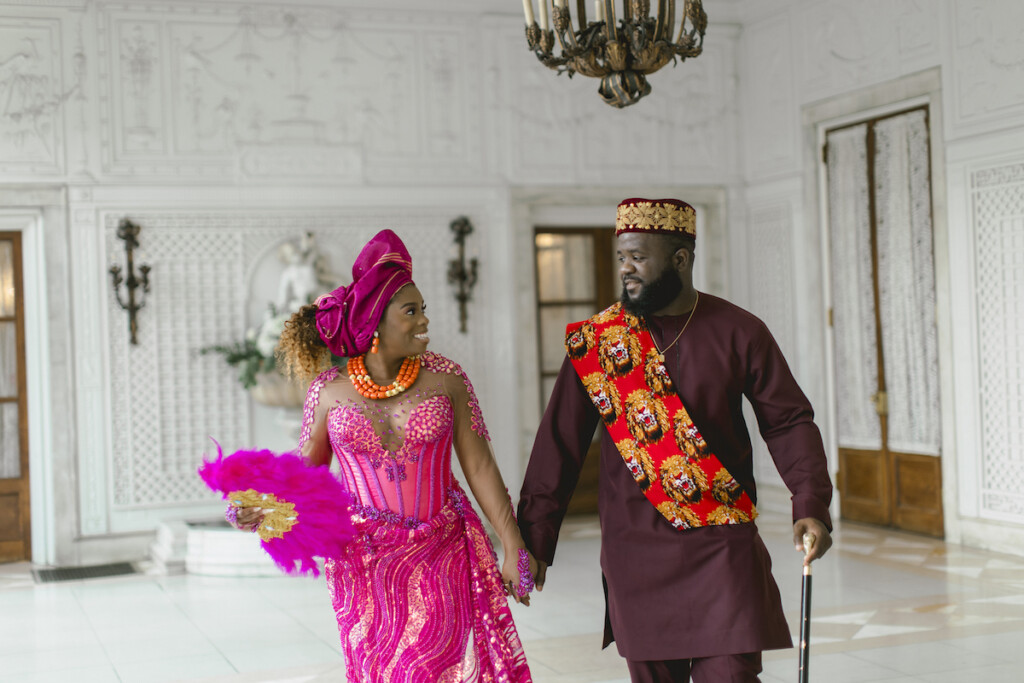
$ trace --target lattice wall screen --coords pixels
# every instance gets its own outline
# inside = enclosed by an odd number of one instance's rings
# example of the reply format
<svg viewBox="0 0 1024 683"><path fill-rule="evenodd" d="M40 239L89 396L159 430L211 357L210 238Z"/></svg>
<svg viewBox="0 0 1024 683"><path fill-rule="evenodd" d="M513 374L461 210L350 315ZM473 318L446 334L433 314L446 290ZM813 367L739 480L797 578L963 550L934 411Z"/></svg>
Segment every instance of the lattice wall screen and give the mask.
<svg viewBox="0 0 1024 683"><path fill-rule="evenodd" d="M978 330L980 415L981 427L982 506L983 514L1024 523L1024 373L1024 163L983 170L972 174L972 200L975 225L976 301Z"/></svg>
<svg viewBox="0 0 1024 683"><path fill-rule="evenodd" d="M459 361L475 380L479 392L485 380L479 373L473 334L463 335L456 331L457 312L445 280L451 240L448 227L452 215L419 211L392 215L319 214L313 215L132 213L132 219L142 225L142 260L152 265L151 292L139 320L139 346L129 347L125 313L109 298L111 391L112 496L115 507L135 508L210 500L210 494L194 474L204 452L212 451L211 435L229 449L252 445L248 396L235 379L235 372L216 355L199 356L196 351L204 346L240 340L255 320L245 319L250 288L249 275L257 261L277 245L311 230L334 271L347 282L352 260L363 243L384 225L400 233L413 255L414 275L434 319L431 325L432 348ZM123 246L114 234L120 216L108 215L105 225L107 253L117 254Z"/></svg>

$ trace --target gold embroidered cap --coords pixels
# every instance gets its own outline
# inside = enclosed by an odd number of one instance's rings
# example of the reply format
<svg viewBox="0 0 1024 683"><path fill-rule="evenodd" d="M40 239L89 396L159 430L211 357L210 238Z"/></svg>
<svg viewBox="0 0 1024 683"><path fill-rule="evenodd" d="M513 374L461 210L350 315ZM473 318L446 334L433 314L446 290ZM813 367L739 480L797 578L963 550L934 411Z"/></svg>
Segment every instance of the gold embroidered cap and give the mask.
<svg viewBox="0 0 1024 683"><path fill-rule="evenodd" d="M677 199L655 199L632 198L622 201L617 207L616 235L628 232L663 233L682 233L691 238L696 239L695 210L691 205Z"/></svg>

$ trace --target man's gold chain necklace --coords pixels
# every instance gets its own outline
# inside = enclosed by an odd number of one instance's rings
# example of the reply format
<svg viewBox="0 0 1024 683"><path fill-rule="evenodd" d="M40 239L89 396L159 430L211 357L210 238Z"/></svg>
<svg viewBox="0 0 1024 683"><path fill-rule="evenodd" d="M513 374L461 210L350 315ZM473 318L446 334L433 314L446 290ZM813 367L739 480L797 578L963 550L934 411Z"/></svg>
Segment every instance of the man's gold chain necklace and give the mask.
<svg viewBox="0 0 1024 683"><path fill-rule="evenodd" d="M660 363L665 363L665 352L666 352L675 345L685 331L693 317L699 301L699 292L696 292L695 302L684 325L673 341L663 349L659 349L653 335L651 335L651 339L659 353L658 358Z"/></svg>

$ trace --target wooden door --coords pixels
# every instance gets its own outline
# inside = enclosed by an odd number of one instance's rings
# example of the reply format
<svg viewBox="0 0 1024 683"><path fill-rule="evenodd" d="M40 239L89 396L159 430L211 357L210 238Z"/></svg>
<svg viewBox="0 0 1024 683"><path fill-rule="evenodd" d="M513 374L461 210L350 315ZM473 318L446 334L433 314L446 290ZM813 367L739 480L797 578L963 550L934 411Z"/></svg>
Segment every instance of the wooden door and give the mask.
<svg viewBox="0 0 1024 683"><path fill-rule="evenodd" d="M20 233L0 233L0 562L10 562L30 559L31 550L29 489L24 322L21 263L21 244Z"/></svg>
<svg viewBox="0 0 1024 683"><path fill-rule="evenodd" d="M589 228L536 228L534 237L537 304L539 371L542 410L546 407L556 378L565 356L564 344L565 326L571 322L583 320L615 302L618 293L614 252L614 229L610 226ZM600 455L600 429L596 431L567 514L596 514Z"/></svg>
<svg viewBox="0 0 1024 683"><path fill-rule="evenodd" d="M927 107L921 107L828 130L824 155L827 169L833 305L830 316L834 334L840 508L843 518L940 536L943 532L940 455L941 435L935 294Z"/></svg>

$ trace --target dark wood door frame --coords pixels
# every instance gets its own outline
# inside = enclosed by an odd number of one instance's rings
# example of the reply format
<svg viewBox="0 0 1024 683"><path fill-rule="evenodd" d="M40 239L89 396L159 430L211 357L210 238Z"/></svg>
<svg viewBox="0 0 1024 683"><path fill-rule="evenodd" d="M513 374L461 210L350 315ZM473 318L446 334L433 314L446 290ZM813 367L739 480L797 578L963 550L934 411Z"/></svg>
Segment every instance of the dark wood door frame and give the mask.
<svg viewBox="0 0 1024 683"><path fill-rule="evenodd" d="M13 259L14 316L0 316L0 322L15 324L16 363L17 369L16 396L0 396L0 404L16 404L18 412L18 421L20 476L15 478L0 479L0 562L27 560L31 557L31 535L28 432L24 294L22 264L22 241L20 232L0 232L0 241L12 243Z"/></svg>
<svg viewBox="0 0 1024 683"><path fill-rule="evenodd" d="M537 318L538 371L541 396L540 406L546 406L549 397L544 394L544 380L557 376L557 370L546 370L543 366L543 325L541 311L546 307L574 305L591 307L594 314L615 302L618 296L613 269L613 258L615 251L614 227L610 226L586 227L558 227L536 226L533 231L535 288L535 310ZM564 300L542 299L537 247L537 237L544 234L565 235L587 235L593 238L593 298ZM590 447L575 491L568 508L568 514L593 514L597 512L597 495L600 458L600 438L595 438Z"/></svg>

